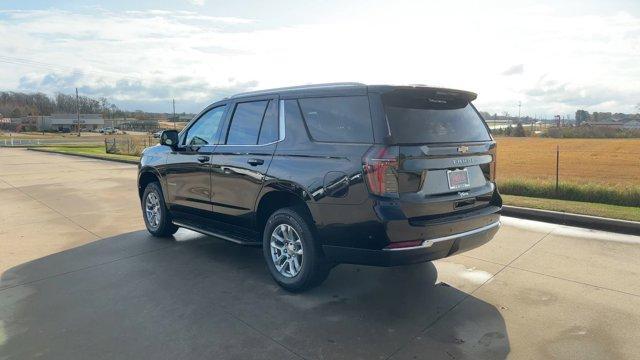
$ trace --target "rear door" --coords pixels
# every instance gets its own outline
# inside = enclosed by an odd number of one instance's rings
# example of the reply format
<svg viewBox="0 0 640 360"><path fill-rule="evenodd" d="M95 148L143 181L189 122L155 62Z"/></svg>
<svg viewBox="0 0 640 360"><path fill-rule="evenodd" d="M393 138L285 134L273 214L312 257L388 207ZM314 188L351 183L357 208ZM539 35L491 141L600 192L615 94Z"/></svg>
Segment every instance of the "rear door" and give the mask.
<svg viewBox="0 0 640 360"><path fill-rule="evenodd" d="M278 97L268 97L249 100L241 100L231 105L231 114L220 142L214 151L212 158L212 201L215 220L249 228L252 224L253 213L256 199L262 187L278 141L284 137L280 135L279 106Z"/></svg>
<svg viewBox="0 0 640 360"><path fill-rule="evenodd" d="M469 93L431 89L397 90L382 95L385 116L388 123L391 144L397 146L398 158L398 189L403 209L408 217L425 217L463 211L488 205L496 185L492 182L495 154L495 144L485 123L471 103Z"/></svg>

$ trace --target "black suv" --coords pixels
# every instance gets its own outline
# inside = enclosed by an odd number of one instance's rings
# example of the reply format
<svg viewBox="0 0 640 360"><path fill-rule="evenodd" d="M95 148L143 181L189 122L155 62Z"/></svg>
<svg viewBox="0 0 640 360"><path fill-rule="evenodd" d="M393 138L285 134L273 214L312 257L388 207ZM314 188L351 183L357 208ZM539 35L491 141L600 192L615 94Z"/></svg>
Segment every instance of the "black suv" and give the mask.
<svg viewBox="0 0 640 360"><path fill-rule="evenodd" d="M174 130L163 131L159 145L145 149L139 167L138 188L148 232L157 236L169 236L182 227L241 244L261 245L269 271L279 285L293 291L308 288L323 281L334 264L343 263L389 266L430 261L474 248L490 240L500 227L499 217L502 201L495 185L496 145L486 124L472 104L477 94L465 91L417 86L368 86L357 82L284 88L244 93L214 103L203 110L179 133Z"/></svg>

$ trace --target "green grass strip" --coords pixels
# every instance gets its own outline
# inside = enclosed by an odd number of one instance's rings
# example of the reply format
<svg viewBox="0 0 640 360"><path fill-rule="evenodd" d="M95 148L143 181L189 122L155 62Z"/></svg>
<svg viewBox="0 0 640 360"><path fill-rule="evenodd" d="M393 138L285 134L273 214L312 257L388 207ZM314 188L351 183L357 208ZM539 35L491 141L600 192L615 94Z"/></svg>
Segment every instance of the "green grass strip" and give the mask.
<svg viewBox="0 0 640 360"><path fill-rule="evenodd" d="M502 194L541 198L566 200L607 204L622 206L640 206L640 186L610 186L599 184L580 184L565 182L560 182L557 190L554 182L519 179L510 179L506 180L498 181L498 188Z"/></svg>
<svg viewBox="0 0 640 360"><path fill-rule="evenodd" d="M592 203L573 201L527 197L510 195L503 195L503 200L505 205L509 205L546 210L603 217L608 218L640 222L640 207L629 207L606 204Z"/></svg>

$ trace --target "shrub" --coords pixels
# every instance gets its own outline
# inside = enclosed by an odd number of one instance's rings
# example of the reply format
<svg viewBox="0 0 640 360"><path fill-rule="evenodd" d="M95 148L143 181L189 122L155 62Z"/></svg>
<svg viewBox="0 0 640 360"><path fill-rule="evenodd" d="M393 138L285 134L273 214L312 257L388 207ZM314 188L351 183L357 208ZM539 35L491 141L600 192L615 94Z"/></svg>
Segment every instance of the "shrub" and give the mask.
<svg viewBox="0 0 640 360"><path fill-rule="evenodd" d="M523 123L518 122L514 131L513 136L516 137L525 137L526 135L524 128L522 124Z"/></svg>
<svg viewBox="0 0 640 360"><path fill-rule="evenodd" d="M581 126L575 127L555 127L549 128L543 136L553 138L640 138L640 130L624 129L619 129L607 127Z"/></svg>

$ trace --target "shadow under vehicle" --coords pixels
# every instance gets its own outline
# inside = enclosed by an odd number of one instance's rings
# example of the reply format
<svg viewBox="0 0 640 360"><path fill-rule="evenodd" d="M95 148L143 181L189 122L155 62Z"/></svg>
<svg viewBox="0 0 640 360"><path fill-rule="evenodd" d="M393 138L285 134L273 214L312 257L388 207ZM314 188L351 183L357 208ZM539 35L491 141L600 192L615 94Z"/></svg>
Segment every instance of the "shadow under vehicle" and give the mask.
<svg viewBox="0 0 640 360"><path fill-rule="evenodd" d="M244 247L182 229L175 235L177 242L154 238L142 231L129 233L101 240L23 264L5 272L0 283L0 359L22 359L40 357L50 359L74 359L149 358L160 359L195 358L238 359L263 358L354 359L393 358L438 359L442 358L503 359L511 351L503 317L495 307L438 280L437 268L431 262L392 268L346 265L336 267L323 286L295 296L281 289L268 277L260 249Z"/></svg>

